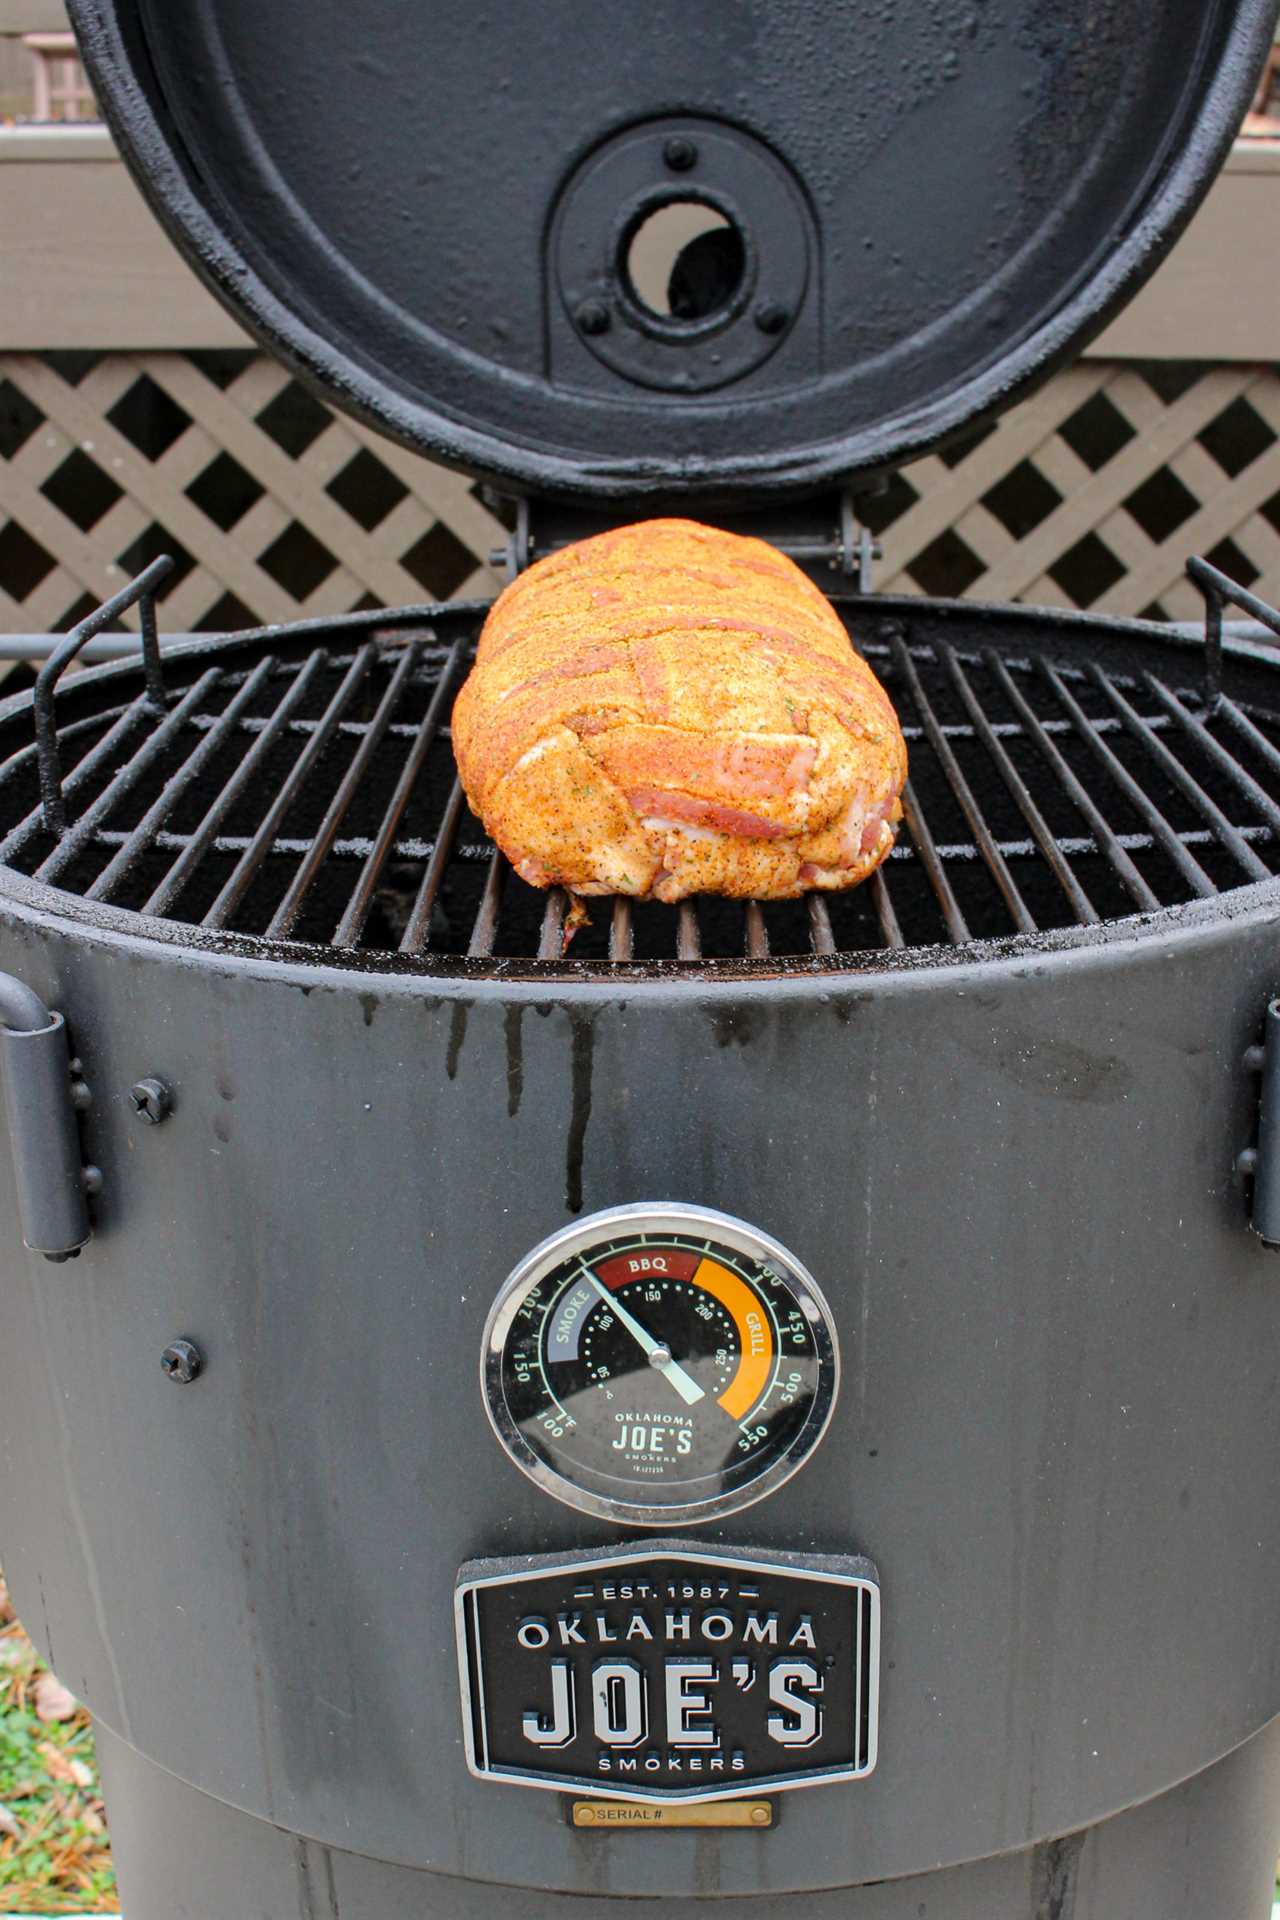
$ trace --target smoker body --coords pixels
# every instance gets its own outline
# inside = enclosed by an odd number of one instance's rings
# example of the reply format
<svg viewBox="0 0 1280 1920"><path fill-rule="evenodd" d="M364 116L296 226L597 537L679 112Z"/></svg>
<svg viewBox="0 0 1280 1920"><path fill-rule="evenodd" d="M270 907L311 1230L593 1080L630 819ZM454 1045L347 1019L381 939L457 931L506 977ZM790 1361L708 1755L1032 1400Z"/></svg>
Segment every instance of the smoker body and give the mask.
<svg viewBox="0 0 1280 1920"><path fill-rule="evenodd" d="M1280 1712L1279 1545L1262 1489L1280 1434L1275 1262L1248 1230L1236 1159L1253 1135L1257 1086L1244 1061L1276 982L1276 889L1057 947L876 973L700 984L439 982L203 954L102 923L90 931L36 905L37 890L7 875L0 961L66 1011L94 1098L85 1143L104 1174L96 1236L84 1258L63 1269L6 1245L1 1534L18 1607L61 1674L110 1731L108 1779L146 1780L129 1749L228 1806L326 1847L432 1872L429 1912L487 1915L478 1881L580 1896L768 1896L851 1887L1030 1848L1161 1793L1228 1754ZM466 1556L603 1545L612 1529L531 1495L488 1431L474 1383L476 1347L496 1282L535 1235L586 1209L654 1192L749 1213L800 1251L834 1306L847 1372L831 1433L789 1490L701 1536L762 1547L875 1550L886 1598L880 1765L869 1781L789 1795L770 1834L575 1834L555 1798L468 1778L448 1621L454 1569ZM172 1118L140 1127L126 1091L145 1072L173 1087ZM161 1350L179 1335L199 1344L206 1371L180 1391L160 1371ZM834 1912L897 1913L882 1891ZM987 1914L1038 1912L1013 1892ZM1270 1768L1274 1738L1244 1750ZM214 1913L194 1889L182 1914Z"/></svg>
<svg viewBox="0 0 1280 1920"><path fill-rule="evenodd" d="M1154 626L1009 609L846 597L840 610L907 725L913 774L900 846L866 888L794 902L600 903L565 957L566 896L527 889L465 811L447 721L479 621L465 606L356 615L156 652L157 563L139 583L147 665L57 678L86 622L28 700L0 704L0 966L66 1018L75 1066L94 1235L69 1264L0 1244L0 1539L22 1617L96 1717L129 1920L387 1920L393 1915L550 1920L657 1900L664 1915L809 1913L816 1920L1257 1920L1267 1896L1280 1756L1280 1540L1264 1489L1280 1432L1274 1259L1250 1225L1250 1165L1272 1222L1280 1125L1259 1122L1258 1040L1280 980L1280 705L1273 653L1221 642L1221 581L1204 653ZM426 11L313 0L304 36L278 0L70 0L97 96L157 216L218 296L305 382L395 440L510 489L511 569L598 526L674 509L764 534L829 585L870 584L855 491L993 419L1081 348L1174 244L1226 153L1275 25L1276 0L1094 0L868 9L758 0L719 10L548 2L518 29L448 0ZM491 1431L478 1362L499 1288L565 1222L634 1205L716 1209L809 1271L827 1432L750 1506L723 1501L690 1542L762 1556L751 1577L820 1582L813 1556L879 1570L879 1763L793 1769L764 1829L572 1826L563 1794L473 1775L478 1611L454 1650L455 1579L480 1558L521 1597L513 1564L644 1539L526 1479ZM672 295L683 252L644 294L634 250L672 208L715 219L736 264L687 312ZM648 1363L680 1377L682 1356L637 1325ZM867 1633L842 1710L860 1732Z"/></svg>

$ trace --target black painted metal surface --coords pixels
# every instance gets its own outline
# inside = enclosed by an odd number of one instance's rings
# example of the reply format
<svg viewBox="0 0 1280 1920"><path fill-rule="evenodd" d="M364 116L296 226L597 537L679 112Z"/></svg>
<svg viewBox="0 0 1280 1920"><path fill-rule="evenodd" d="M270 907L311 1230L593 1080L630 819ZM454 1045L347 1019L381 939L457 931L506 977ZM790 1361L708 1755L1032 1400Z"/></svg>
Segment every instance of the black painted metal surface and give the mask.
<svg viewBox="0 0 1280 1920"><path fill-rule="evenodd" d="M1246 106L1276 17L1276 0L948 0L926 7L871 7L827 0L740 0L715 7L564 0L494 13L457 0L394 8L375 0L310 0L304 30L283 0L70 0L96 91L153 207L212 287L267 344L336 400L416 449L531 490L638 502L648 494L778 495L884 469L1007 406L1079 347L1157 264L1207 188ZM682 323L645 310L625 269L632 232L656 204L693 197L716 209L741 236L742 274L720 308Z"/></svg>

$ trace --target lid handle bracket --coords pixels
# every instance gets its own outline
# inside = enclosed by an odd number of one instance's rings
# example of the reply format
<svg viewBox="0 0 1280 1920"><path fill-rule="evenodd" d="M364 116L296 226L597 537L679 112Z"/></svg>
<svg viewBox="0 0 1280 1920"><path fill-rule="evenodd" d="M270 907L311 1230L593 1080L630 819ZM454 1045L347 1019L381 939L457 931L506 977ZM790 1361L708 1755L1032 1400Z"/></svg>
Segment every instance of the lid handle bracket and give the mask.
<svg viewBox="0 0 1280 1920"><path fill-rule="evenodd" d="M1280 613L1259 597L1237 584L1221 571L1200 557L1192 557L1187 564L1187 574L1203 596L1205 603L1205 702L1210 710L1216 707L1222 692L1223 662L1223 614L1228 605L1235 606L1280 638Z"/></svg>
<svg viewBox="0 0 1280 1920"><path fill-rule="evenodd" d="M54 693L63 672L84 646L137 603L139 610L147 705L160 714L167 710L155 605L155 590L174 568L173 558L162 554L129 584L73 628L48 657L37 676L33 697L40 791L45 829L60 839L69 828L54 714Z"/></svg>

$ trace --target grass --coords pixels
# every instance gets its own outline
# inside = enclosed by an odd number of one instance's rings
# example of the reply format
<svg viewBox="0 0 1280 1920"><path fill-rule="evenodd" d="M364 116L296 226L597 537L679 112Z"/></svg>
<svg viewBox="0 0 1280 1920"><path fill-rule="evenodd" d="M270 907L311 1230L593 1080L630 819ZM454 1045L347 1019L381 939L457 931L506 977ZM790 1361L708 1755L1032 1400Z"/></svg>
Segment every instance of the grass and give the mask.
<svg viewBox="0 0 1280 1920"><path fill-rule="evenodd" d="M89 1716L82 1707L58 1698L42 1662L14 1616L5 1585L0 1576L0 1914L62 1915L119 1911ZM42 1717L39 1708L64 1714L65 1718Z"/></svg>

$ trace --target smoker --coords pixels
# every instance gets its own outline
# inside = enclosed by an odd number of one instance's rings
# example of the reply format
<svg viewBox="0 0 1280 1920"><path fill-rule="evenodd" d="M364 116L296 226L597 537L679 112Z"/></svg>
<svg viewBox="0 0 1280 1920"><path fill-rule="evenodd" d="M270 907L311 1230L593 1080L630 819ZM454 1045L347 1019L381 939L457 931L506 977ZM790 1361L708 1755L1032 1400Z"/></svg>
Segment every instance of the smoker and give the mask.
<svg viewBox="0 0 1280 1920"><path fill-rule="evenodd" d="M512 499L511 568L595 527L671 510L766 533L821 580L900 710L912 756L901 844L865 887L789 903L600 903L566 949L566 897L525 887L486 840L454 777L448 716L484 611L464 604L356 614L158 649L160 563L58 645L33 690L0 705L0 1039L10 1151L1 1152L0 1539L22 1619L96 1720L123 1898L130 1920L370 1920L629 1913L857 1920L1262 1920L1280 1822L1280 1536L1269 1479L1280 1435L1280 880L1280 673L1273 648L1230 632L1233 604L1280 632L1275 615L1201 563L1205 634L1040 610L875 595L858 501L903 460L980 428L1076 351L1162 258L1216 172L1275 24L1271 0L949 0L910 9L787 3L410 7L72 0L92 83L140 184L176 242L245 324L329 399ZM85 640L140 603L139 662L65 673Z"/></svg>

